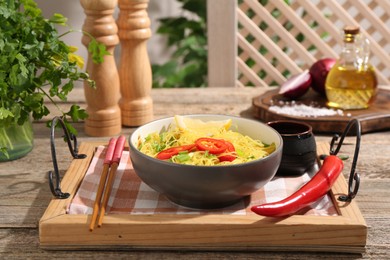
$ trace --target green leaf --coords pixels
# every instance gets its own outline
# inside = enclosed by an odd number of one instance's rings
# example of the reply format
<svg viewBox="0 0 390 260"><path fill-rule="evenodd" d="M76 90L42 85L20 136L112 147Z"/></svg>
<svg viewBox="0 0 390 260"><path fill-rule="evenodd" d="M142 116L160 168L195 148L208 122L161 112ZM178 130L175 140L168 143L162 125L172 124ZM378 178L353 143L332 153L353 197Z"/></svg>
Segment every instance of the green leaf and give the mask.
<svg viewBox="0 0 390 260"><path fill-rule="evenodd" d="M44 94L42 93L32 93L28 95L27 94L24 100L24 104L34 109L41 107L42 102L43 104Z"/></svg>
<svg viewBox="0 0 390 260"><path fill-rule="evenodd" d="M20 53L18 53L15 57L18 61L20 73L22 77L26 78L28 77L28 73L30 71L26 68L25 63L27 62L27 58L26 58Z"/></svg>
<svg viewBox="0 0 390 260"><path fill-rule="evenodd" d="M2 16L7 19L8 18L12 15L12 13L11 9L15 7L9 6L12 8L8 8L4 6L0 6L0 16ZM11 2L10 5L12 4Z"/></svg>
<svg viewBox="0 0 390 260"><path fill-rule="evenodd" d="M194 0L190 1L186 1L183 5L182 8L185 10L189 11L196 14L200 17L207 17L206 6L205 1L203 0Z"/></svg>
<svg viewBox="0 0 390 260"><path fill-rule="evenodd" d="M69 82L65 84L62 88L61 92L64 96L66 101L66 97L73 89L73 85L74 87L73 81L69 81Z"/></svg>
<svg viewBox="0 0 390 260"><path fill-rule="evenodd" d="M70 109L66 114L66 115L70 116L73 122L79 122L77 121L85 119L89 116L88 115L85 110L80 108L80 106L76 105L72 105Z"/></svg>
<svg viewBox="0 0 390 260"><path fill-rule="evenodd" d="M37 4L32 0L26 0L24 1L20 1L24 4L25 12L26 14L31 16L34 17L40 17L42 15L42 11L38 8ZM17 0L16 2L18 2Z"/></svg>
<svg viewBox="0 0 390 260"><path fill-rule="evenodd" d="M108 52L105 45L98 42L94 39L92 39L89 44L88 47L88 51L91 53L93 62L99 64L103 62L104 60L104 56L107 55L111 55L110 52Z"/></svg>
<svg viewBox="0 0 390 260"><path fill-rule="evenodd" d="M175 69L176 70L178 65L176 61L173 60L166 63L157 67L156 66L153 68L157 69L156 73L156 77L157 76L161 75L159 76L167 75L175 73Z"/></svg>
<svg viewBox="0 0 390 260"><path fill-rule="evenodd" d="M8 110L3 107L0 107L0 120L2 120L6 119L10 117L14 117L14 116L11 111Z"/></svg>
<svg viewBox="0 0 390 260"><path fill-rule="evenodd" d="M55 13L49 20L49 22L59 24L65 26L67 26L67 18L61 14L57 13Z"/></svg>
<svg viewBox="0 0 390 260"><path fill-rule="evenodd" d="M191 158L188 153L189 152L181 152L183 153L179 153L175 158L176 159L180 162L184 162L190 160Z"/></svg>

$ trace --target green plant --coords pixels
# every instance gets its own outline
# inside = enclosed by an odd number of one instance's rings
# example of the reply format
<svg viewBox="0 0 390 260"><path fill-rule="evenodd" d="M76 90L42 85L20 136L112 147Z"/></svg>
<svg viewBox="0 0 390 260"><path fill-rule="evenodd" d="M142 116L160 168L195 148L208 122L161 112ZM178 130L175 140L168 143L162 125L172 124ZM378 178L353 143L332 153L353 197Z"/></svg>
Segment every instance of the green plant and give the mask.
<svg viewBox="0 0 390 260"><path fill-rule="evenodd" d="M62 111L56 104L56 100L66 100L68 94L73 88L75 81L86 80L94 87L94 83L86 72L81 71L83 64L82 58L74 53L76 49L68 45L60 39L63 35L77 31L70 28L65 34L60 36L55 26L60 25L66 26L67 19L60 14L55 14L49 19L44 18L41 11L34 0L0 0L0 105L0 128L16 123L21 125L28 120L31 116L35 119L40 119L50 113L49 109L44 103L45 97L54 103L61 112L68 129L71 133L76 134L76 130L70 125L68 117L74 122L87 117L86 112L77 105L72 105L69 111ZM88 48L96 62L102 61L104 55L108 54L104 46L91 37L91 42ZM8 138L0 132L0 152L6 153L4 144Z"/></svg>
<svg viewBox="0 0 390 260"><path fill-rule="evenodd" d="M193 18L189 18L185 16L165 18L160 20L161 24L156 33L167 36L167 43L168 47L175 47L175 51L172 55L172 59L166 63L161 65L156 64L152 65L153 77L153 88L159 88L182 87L199 87L206 86L207 76L207 58L206 7L206 0L176 0L182 3L182 9L190 13Z"/></svg>

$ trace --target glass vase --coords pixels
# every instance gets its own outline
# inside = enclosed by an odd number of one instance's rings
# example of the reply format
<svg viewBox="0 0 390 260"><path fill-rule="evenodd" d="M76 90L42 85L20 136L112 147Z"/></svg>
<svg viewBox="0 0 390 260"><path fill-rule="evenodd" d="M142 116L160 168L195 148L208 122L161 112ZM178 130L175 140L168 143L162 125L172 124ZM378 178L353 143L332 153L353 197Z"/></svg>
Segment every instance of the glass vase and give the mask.
<svg viewBox="0 0 390 260"><path fill-rule="evenodd" d="M22 157L28 154L32 150L33 146L33 132L31 120L27 120L23 125L19 125L16 123L12 125L5 127L0 126L0 162L8 161L17 159Z"/></svg>

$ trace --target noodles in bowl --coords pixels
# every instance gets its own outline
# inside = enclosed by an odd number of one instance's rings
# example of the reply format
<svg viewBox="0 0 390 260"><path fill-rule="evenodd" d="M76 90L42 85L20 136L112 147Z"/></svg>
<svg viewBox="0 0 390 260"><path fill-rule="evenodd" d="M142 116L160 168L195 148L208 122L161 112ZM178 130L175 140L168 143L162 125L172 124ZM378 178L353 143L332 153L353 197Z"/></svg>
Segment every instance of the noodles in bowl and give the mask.
<svg viewBox="0 0 390 260"><path fill-rule="evenodd" d="M175 203L184 206L194 208L218 208L230 205L249 195L262 187L273 178L280 164L283 144L281 137L274 129L263 123L254 120L231 116L219 115L188 115L183 118L198 119L207 122L230 121L229 126L219 134L208 127L204 128L198 128L196 134L189 134L184 142L182 136L168 137L168 135L181 133L183 125L172 117L157 120L144 125L135 130L129 140L131 160L135 171L142 181ZM162 159L156 158L159 153L169 148L188 145L195 146L184 153L175 154L193 157L198 153L202 156L209 156L213 159L198 165L186 160L182 164L172 161L176 158ZM204 142L203 138L209 138L217 140L229 141L234 145L235 151L231 152L224 150L223 153L217 154L201 150L196 144L200 140ZM245 138L245 142L249 143L254 142L254 149L259 151L259 158L253 158L249 149L242 148L235 140ZM235 157L232 161L220 159L224 157L229 159L229 155ZM145 148L145 145L157 146L153 148ZM199 142L203 145L208 145L208 143ZM241 154L245 159L240 159Z"/></svg>
<svg viewBox="0 0 390 260"><path fill-rule="evenodd" d="M275 143L266 144L259 140L253 139L247 135L244 135L230 128L237 128L237 126L231 126L231 119L220 121L221 123L214 121L210 124L199 119L186 118L182 119L181 116L175 116L175 122L170 125L166 131L162 132L154 132L150 134L143 139L138 140L137 148L143 153L152 157L176 163L182 164L202 166L225 165L244 163L266 157L275 150ZM188 124L178 125L185 120ZM201 141L207 146L202 146Z"/></svg>

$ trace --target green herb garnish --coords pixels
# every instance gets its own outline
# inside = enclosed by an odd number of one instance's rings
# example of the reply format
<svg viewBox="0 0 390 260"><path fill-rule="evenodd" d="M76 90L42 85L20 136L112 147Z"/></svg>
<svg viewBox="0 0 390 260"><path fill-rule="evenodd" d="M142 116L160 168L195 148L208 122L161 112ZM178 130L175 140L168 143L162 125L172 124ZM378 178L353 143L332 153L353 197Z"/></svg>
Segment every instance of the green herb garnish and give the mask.
<svg viewBox="0 0 390 260"><path fill-rule="evenodd" d="M175 159L182 163L183 162L190 160L191 158L188 152L180 152L176 157L175 155Z"/></svg>

